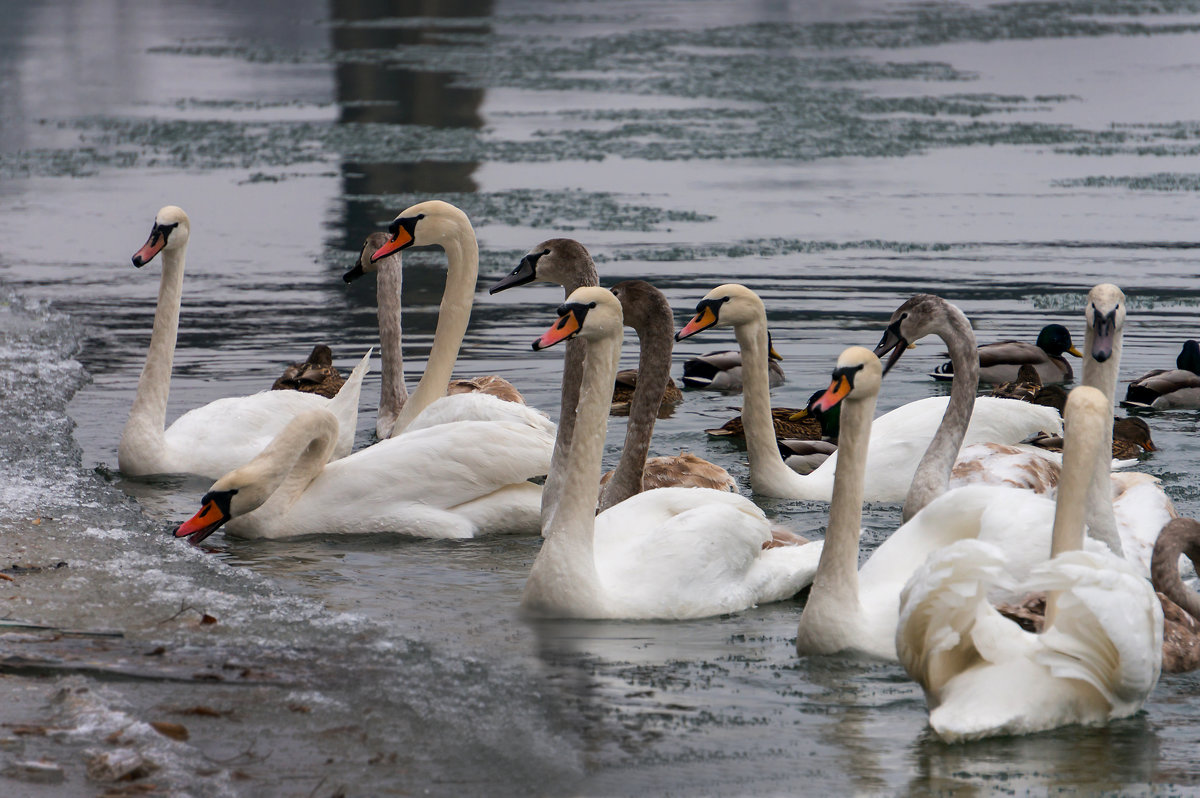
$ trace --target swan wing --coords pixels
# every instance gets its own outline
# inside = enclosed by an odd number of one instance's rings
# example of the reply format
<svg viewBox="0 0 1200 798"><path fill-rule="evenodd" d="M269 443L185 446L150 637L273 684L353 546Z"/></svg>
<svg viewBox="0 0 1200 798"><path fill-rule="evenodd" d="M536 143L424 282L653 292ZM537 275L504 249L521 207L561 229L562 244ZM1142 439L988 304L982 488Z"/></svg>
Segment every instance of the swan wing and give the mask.
<svg viewBox="0 0 1200 798"><path fill-rule="evenodd" d="M1139 572L1145 576L1149 575L1154 544L1164 525L1178 515L1171 500L1164 491L1159 479L1151 475L1138 472L1121 472L1110 475L1113 485L1113 507L1125 557L1130 562L1136 564Z"/></svg>
<svg viewBox="0 0 1200 798"><path fill-rule="evenodd" d="M1163 616L1161 605L1148 581L1124 560L1103 552L1067 551L1035 569L1026 585L1032 590L1057 591L1057 608L1052 626L1038 637L1040 647L1036 660L1058 679L1083 681L1092 686L1108 703L1107 718L1126 717L1139 709L1159 679L1162 658Z"/></svg>

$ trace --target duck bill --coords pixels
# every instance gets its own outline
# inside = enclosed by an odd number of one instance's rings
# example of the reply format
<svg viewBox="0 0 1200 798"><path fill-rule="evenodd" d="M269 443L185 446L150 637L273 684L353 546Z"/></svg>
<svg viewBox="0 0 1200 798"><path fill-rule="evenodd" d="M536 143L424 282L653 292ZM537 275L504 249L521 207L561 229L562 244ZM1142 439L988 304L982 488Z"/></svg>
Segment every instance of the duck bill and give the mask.
<svg viewBox="0 0 1200 798"><path fill-rule="evenodd" d="M554 325L532 344L533 351L538 351L545 349L571 337L580 330L581 324L574 313L569 312L559 318Z"/></svg>
<svg viewBox="0 0 1200 798"><path fill-rule="evenodd" d="M910 344L899 333L899 325L896 323L888 327L874 350L875 356L882 359L885 354L891 353L882 371L884 377L899 360Z"/></svg>
<svg viewBox="0 0 1200 798"><path fill-rule="evenodd" d="M774 348L773 344L769 343L768 354L769 358L778 361L782 361L783 359L782 355Z"/></svg>
<svg viewBox="0 0 1200 798"><path fill-rule="evenodd" d="M514 271L497 282L489 288L489 294L493 295L504 290L533 282L536 278L535 268L527 255Z"/></svg>
<svg viewBox="0 0 1200 798"><path fill-rule="evenodd" d="M679 331L675 334L675 340L679 341L689 337L716 324L718 320L717 316L710 307L706 306L697 312L695 316Z"/></svg>
<svg viewBox="0 0 1200 798"><path fill-rule="evenodd" d="M789 421L794 421L792 422L800 421L810 416L810 413L808 409L803 409L789 416Z"/></svg>
<svg viewBox="0 0 1200 798"><path fill-rule="evenodd" d="M151 235L145 245L136 252L132 257L132 261L135 266L139 268L152 260L164 247L166 243L166 237L156 230Z"/></svg>
<svg viewBox="0 0 1200 798"><path fill-rule="evenodd" d="M840 403L851 392L851 383L845 376L836 376L826 391L809 405L809 410L823 413L828 412Z"/></svg>
<svg viewBox="0 0 1200 798"><path fill-rule="evenodd" d="M1074 346L1071 346L1066 352L1078 358L1082 358L1083 354ZM1109 343L1109 354L1111 354L1111 337Z"/></svg>
<svg viewBox="0 0 1200 798"><path fill-rule="evenodd" d="M371 256L371 262L374 263L381 259L396 253L412 245L414 239L412 235L403 225L399 225L393 238L374 252Z"/></svg>
<svg viewBox="0 0 1200 798"><path fill-rule="evenodd" d="M1140 443L1141 447L1147 452L1153 452L1157 451L1157 447L1153 443L1151 440L1147 439Z"/></svg>
<svg viewBox="0 0 1200 798"><path fill-rule="evenodd" d="M199 544L230 519L217 505L216 501L209 501L204 504L199 512L179 526L173 535L178 538L189 538L192 545Z"/></svg>

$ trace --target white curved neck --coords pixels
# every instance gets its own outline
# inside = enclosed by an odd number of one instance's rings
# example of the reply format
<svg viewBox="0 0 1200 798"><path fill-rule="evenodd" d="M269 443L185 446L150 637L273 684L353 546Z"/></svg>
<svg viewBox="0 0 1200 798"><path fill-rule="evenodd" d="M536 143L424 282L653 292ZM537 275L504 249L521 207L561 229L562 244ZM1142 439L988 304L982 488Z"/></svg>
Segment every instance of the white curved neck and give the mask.
<svg viewBox="0 0 1200 798"><path fill-rule="evenodd" d="M400 252L380 260L377 271L377 311L382 364L381 387L376 435L381 438L388 437L408 397L403 374L402 331L402 265Z"/></svg>
<svg viewBox="0 0 1200 798"><path fill-rule="evenodd" d="M615 335L588 342L576 421L576 432L567 459L560 500L543 532L544 541L527 580L522 603L527 610L584 617L598 614L604 601L604 593L594 562L594 527L604 442L621 344L621 338Z"/></svg>
<svg viewBox="0 0 1200 798"><path fill-rule="evenodd" d="M743 401L742 416L745 432L752 490L760 494L784 498L821 498L819 493L806 490L806 480L784 464L775 441L774 425L771 415L768 356L769 347L765 315L753 321L736 327L735 332L742 353Z"/></svg>
<svg viewBox="0 0 1200 798"><path fill-rule="evenodd" d="M323 413L298 416L258 455L249 463L226 476L220 481L244 485L239 491L245 493L257 507L242 517L241 525L256 526L280 521L323 470L337 442L338 422L331 414Z"/></svg>
<svg viewBox="0 0 1200 798"><path fill-rule="evenodd" d="M164 428L179 321L186 252L186 241L179 249L162 250L162 271L152 333L145 363L139 379L137 391L119 446L119 463L133 457L157 456L165 450Z"/></svg>
<svg viewBox="0 0 1200 798"><path fill-rule="evenodd" d="M907 521L931 501L947 491L954 463L958 456L970 422L979 380L979 361L974 334L969 322L959 309L947 303L944 307L948 316L935 332L946 344L953 366L954 373L949 400L938 428L930 442L916 470L903 506L902 521Z"/></svg>
<svg viewBox="0 0 1200 798"><path fill-rule="evenodd" d="M445 396L469 321L478 275L478 246L473 232L467 228L441 242L448 259L447 277L433 343L424 373L412 395L405 403L393 427L390 438L400 434L419 413L439 398Z"/></svg>
<svg viewBox="0 0 1200 798"><path fill-rule="evenodd" d="M1112 436L1112 408L1114 403L1122 345L1123 331L1119 330L1114 331L1111 356L1101 364L1093 358L1094 331L1090 325L1086 331L1082 383L1100 390L1105 396L1109 410L1109 418L1104 430L1100 433L1102 450L1097 458L1104 457L1104 468L1097 467L1092 477L1087 500L1087 522L1090 536L1106 544L1113 553L1120 557L1124 556L1113 507L1111 474Z"/></svg>
<svg viewBox="0 0 1200 798"><path fill-rule="evenodd" d="M1107 482L1111 463L1111 418L1084 417L1080 412L1069 421L1076 428L1067 430L1068 439L1064 450L1062 467L1057 493L1055 517L1052 534L1051 559L1063 552L1083 549L1085 521L1088 513L1085 505L1094 473L1102 471ZM1054 620L1057 593L1052 591L1047 597L1044 629L1049 629ZM1101 428L1109 428L1110 441L1105 449Z"/></svg>
<svg viewBox="0 0 1200 798"><path fill-rule="evenodd" d="M859 597L858 560L863 496L869 438L876 402L876 396L869 396L857 401L844 401L841 408L838 456L828 525L816 575L800 623L801 644L811 640L840 640L844 635L842 631L849 616L861 613ZM839 643L832 650L840 649Z"/></svg>

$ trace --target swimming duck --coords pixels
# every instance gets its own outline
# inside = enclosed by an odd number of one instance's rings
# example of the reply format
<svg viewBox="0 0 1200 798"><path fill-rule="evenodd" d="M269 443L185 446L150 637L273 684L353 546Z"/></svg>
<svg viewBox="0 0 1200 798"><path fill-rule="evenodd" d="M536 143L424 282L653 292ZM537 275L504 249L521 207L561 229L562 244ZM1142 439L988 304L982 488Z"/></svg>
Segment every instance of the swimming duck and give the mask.
<svg viewBox="0 0 1200 798"><path fill-rule="evenodd" d="M1070 381L1073 377L1072 367L1062 356L1065 352L1081 358L1081 353L1074 347L1069 331L1061 324L1049 324L1041 330L1035 344L1009 340L977 346L979 365L979 382L1000 384L1019 381L1019 367L1027 364L1034 367L1042 384ZM929 374L936 380L949 381L954 377L953 361L946 361Z"/></svg>
<svg viewBox="0 0 1200 798"><path fill-rule="evenodd" d="M1189 340L1184 343L1181 353L1177 358L1177 368L1173 370L1153 370L1132 381L1127 389L1126 396L1121 405L1128 408L1179 409L1191 409L1200 408L1200 345L1194 340Z"/></svg>
<svg viewBox="0 0 1200 798"><path fill-rule="evenodd" d="M685 360L682 380L685 386L698 389L709 389L739 392L743 389L742 360L742 350L723 350L709 353ZM785 378L782 368L779 363L783 358L773 346L769 333L767 350L768 360L768 387L776 387L784 382Z"/></svg>
<svg viewBox="0 0 1200 798"><path fill-rule="evenodd" d="M273 384L271 390L294 390L306 393L312 393L331 398L335 396L345 382L337 368L333 366L332 353L329 347L319 343L305 361L291 364Z"/></svg>

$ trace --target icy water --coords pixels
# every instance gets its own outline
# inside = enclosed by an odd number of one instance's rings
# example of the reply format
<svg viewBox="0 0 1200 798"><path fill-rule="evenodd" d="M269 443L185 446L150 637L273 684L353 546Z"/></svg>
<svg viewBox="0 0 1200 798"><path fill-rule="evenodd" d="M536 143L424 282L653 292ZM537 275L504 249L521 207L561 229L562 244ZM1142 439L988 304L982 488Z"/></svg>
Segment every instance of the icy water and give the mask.
<svg viewBox="0 0 1200 798"><path fill-rule="evenodd" d="M511 2L151 3L0 0L0 562L0 595L2 618L89 633L1 629L0 794L17 796L166 795L227 796L669 794L1190 793L1200 788L1200 701L1194 676L1165 676L1141 714L1101 730L1068 729L1024 739L946 746L930 737L922 695L897 666L793 656L801 600L691 623L526 623L514 612L538 539L431 542L396 536L250 542L214 535L210 553L171 540L167 530L196 510L205 480L126 481L115 474L116 446L148 342L160 268L129 265L160 205L183 205L194 224L169 416L219 397L258 391L321 341L347 370L376 339L373 281L341 282L364 236L416 200L443 197L469 212L481 240L481 290L545 237L572 235L594 252L605 283L641 276L665 289L681 322L711 286L736 278L763 295L788 376L774 402L795 406L824 381L843 346L876 342L890 312L914 291L938 291L968 312L981 340L1032 339L1043 324L1061 321L1082 339L1082 296L1096 281L1118 282L1130 297L1123 377L1172 364L1184 338L1195 337L1200 226L1200 2L937 3ZM551 322L562 291L543 286L478 297L458 373L500 372L517 382L531 403L554 414L561 352L531 353L528 343ZM1183 515L1200 514L1198 413L1172 412L1150 418L1158 451L1138 467L1160 477ZM690 448L726 466L745 484L745 454L700 432L727 418L740 397L693 393L657 430L654 454ZM445 267L441 252L406 254L404 320L411 386L429 347ZM887 380L880 410L938 392L922 373L940 360L938 344L923 342ZM761 500L769 514L806 535L824 532L822 504ZM866 550L898 524L898 507L868 508ZM370 442L379 373L364 387L358 442ZM712 332L680 347L676 359L732 341ZM188 739L165 737L148 723L180 724ZM615 461L624 421L612 421L608 456ZM132 763L134 781L113 781L119 762Z"/></svg>

